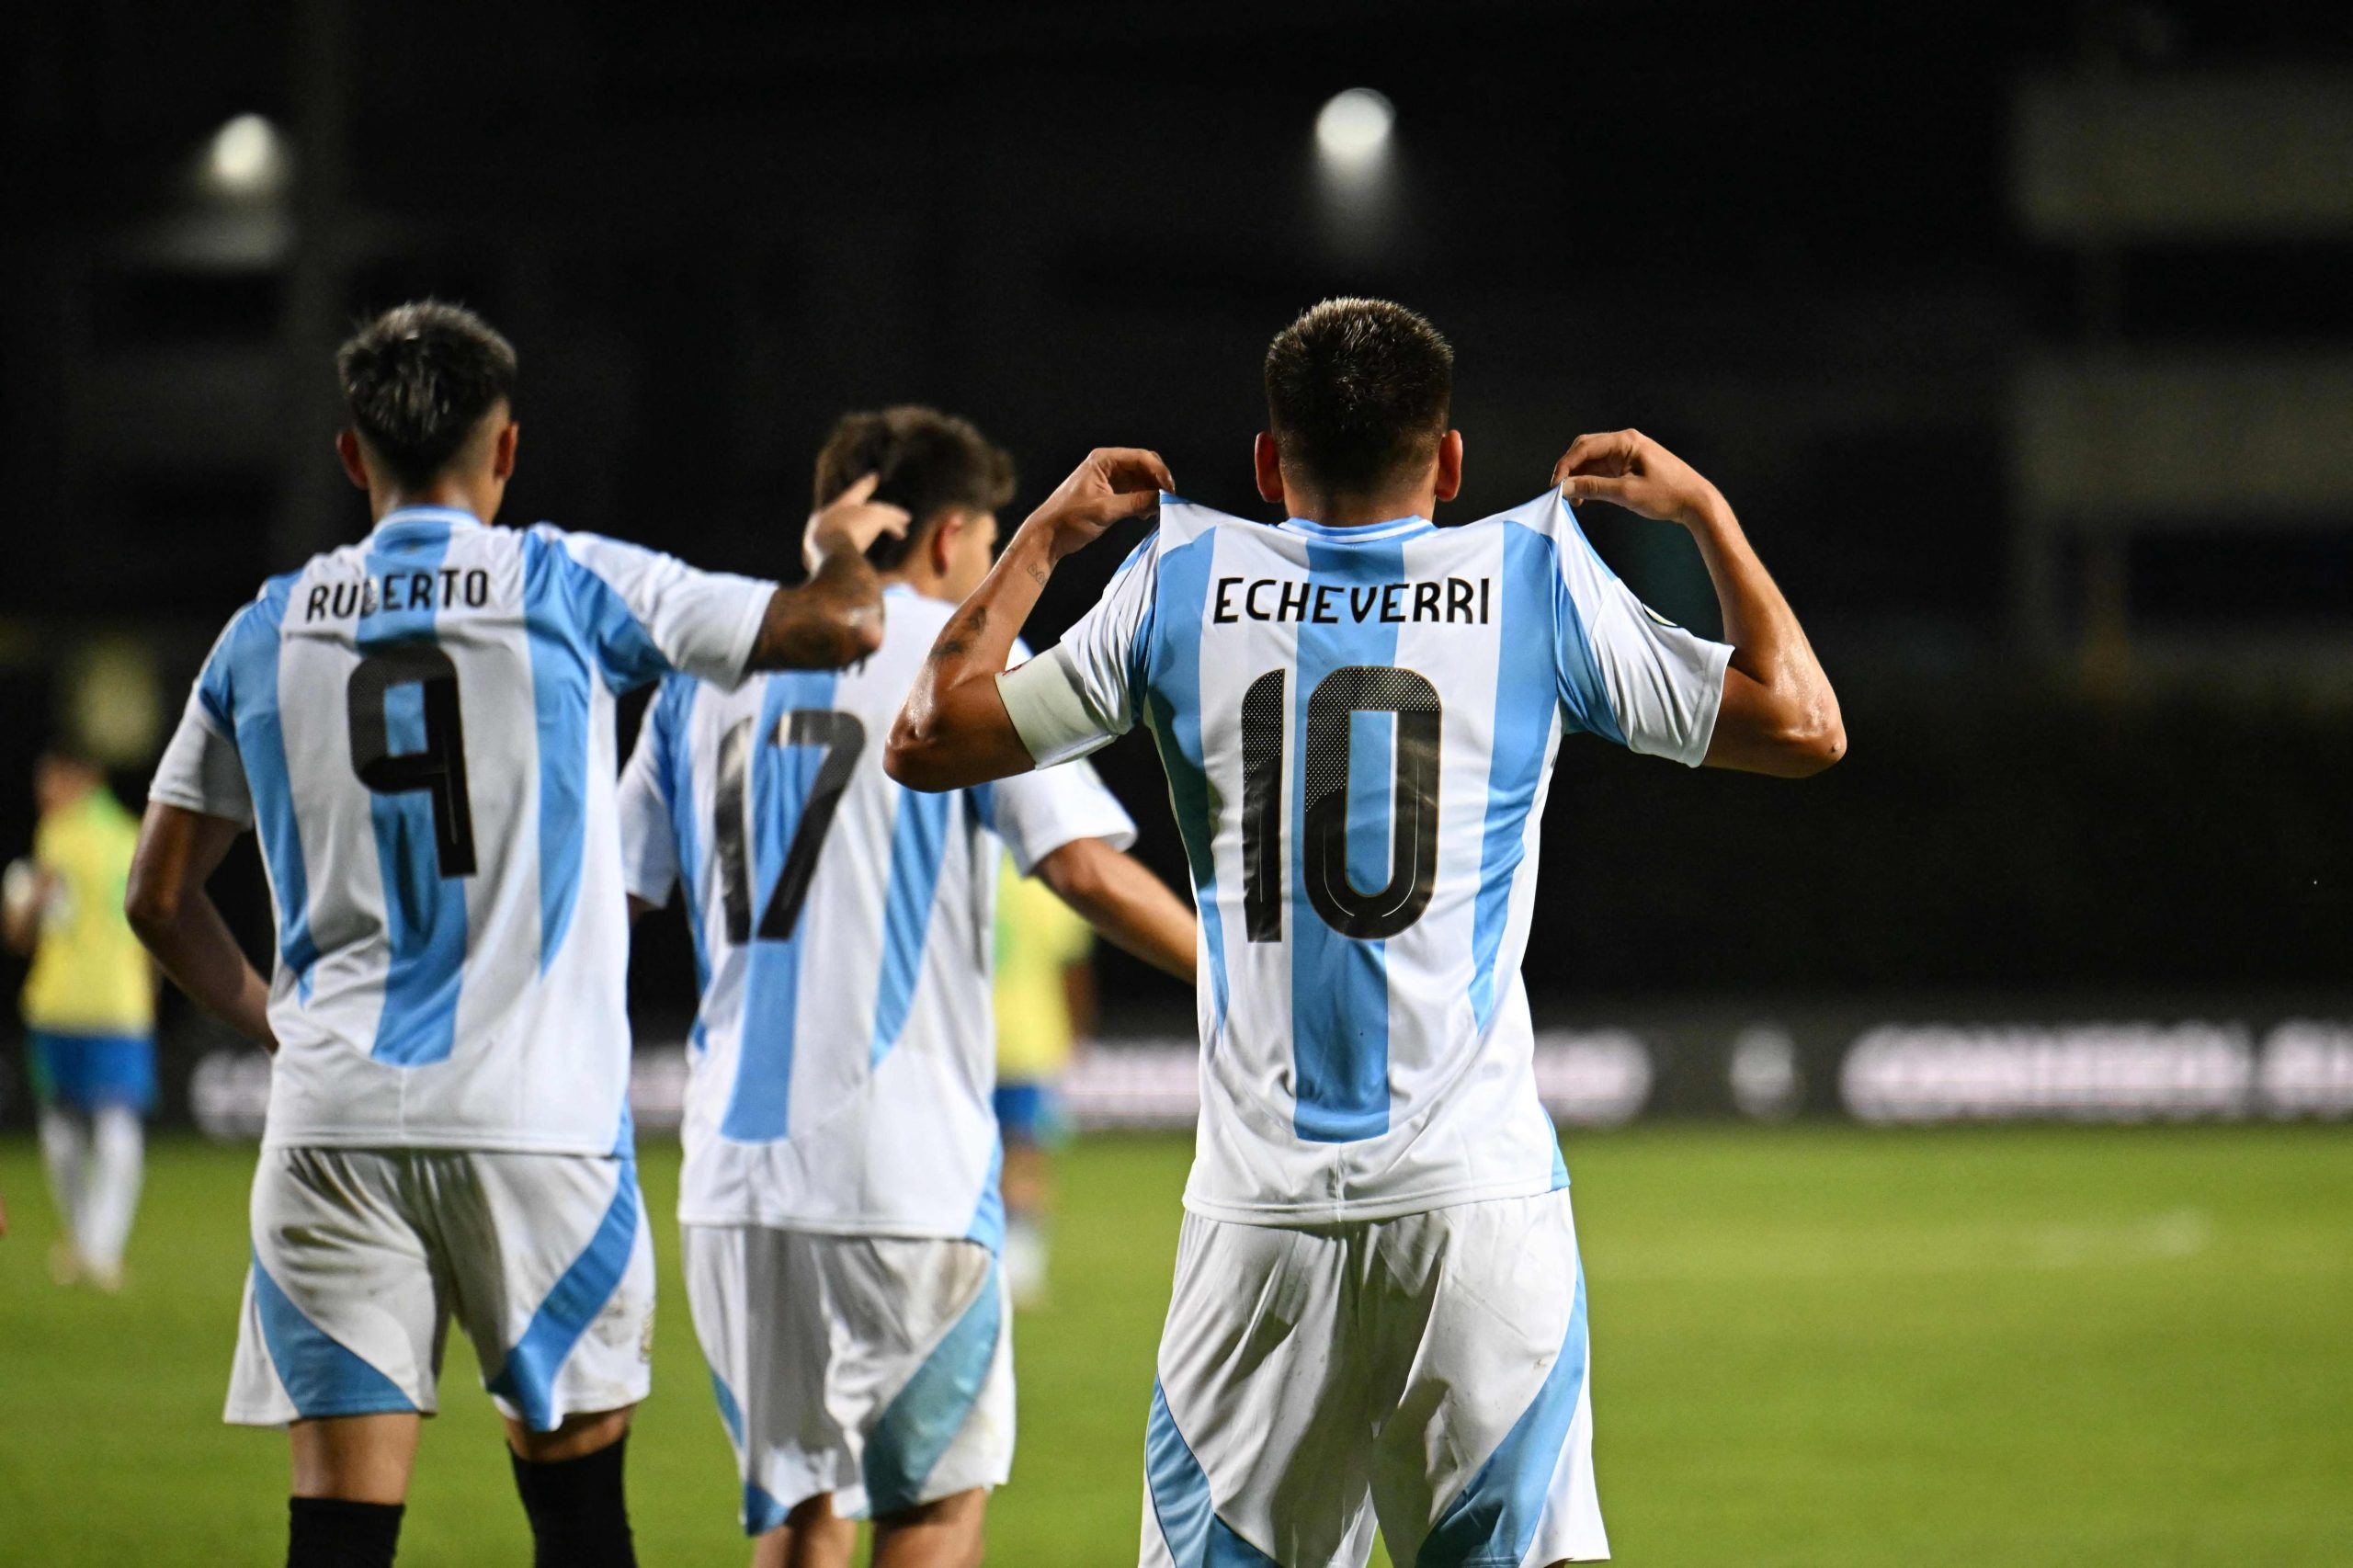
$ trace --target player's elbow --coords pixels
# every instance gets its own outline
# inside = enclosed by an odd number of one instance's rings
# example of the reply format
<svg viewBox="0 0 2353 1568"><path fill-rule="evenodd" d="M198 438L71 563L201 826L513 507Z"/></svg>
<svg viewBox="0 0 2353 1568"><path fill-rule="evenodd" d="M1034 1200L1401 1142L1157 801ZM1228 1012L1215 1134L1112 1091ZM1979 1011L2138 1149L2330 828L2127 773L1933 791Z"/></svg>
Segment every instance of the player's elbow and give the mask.
<svg viewBox="0 0 2353 1568"><path fill-rule="evenodd" d="M1803 715L1784 725L1776 738L1776 749L1782 766L1779 770L1783 777L1805 778L1819 774L1839 761L1846 754L1847 739L1842 718L1834 703Z"/></svg>
<svg viewBox="0 0 2353 1568"><path fill-rule="evenodd" d="M161 942L176 925L181 909L178 890L135 865L125 892L124 916L140 941L152 949Z"/></svg>
<svg viewBox="0 0 2353 1568"><path fill-rule="evenodd" d="M922 722L910 712L904 710L893 724L884 748L882 762L886 775L903 787L921 792L941 792L960 787L962 782L950 766L950 754L935 723Z"/></svg>

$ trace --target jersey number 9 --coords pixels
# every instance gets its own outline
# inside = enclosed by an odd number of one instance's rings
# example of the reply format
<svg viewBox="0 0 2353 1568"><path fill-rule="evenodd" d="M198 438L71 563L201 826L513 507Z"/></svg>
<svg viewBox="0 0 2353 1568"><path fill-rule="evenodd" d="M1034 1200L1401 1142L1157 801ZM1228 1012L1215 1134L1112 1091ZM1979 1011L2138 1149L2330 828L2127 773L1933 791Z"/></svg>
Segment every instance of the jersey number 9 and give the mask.
<svg viewBox="0 0 2353 1568"><path fill-rule="evenodd" d="M367 654L351 672L347 689L349 747L354 772L364 786L378 794L397 795L421 791L429 794L438 876L446 879L474 875L477 865L467 780L459 683L454 665L446 653L428 642L393 644ZM420 688L423 748L392 750L392 693L405 686Z"/></svg>

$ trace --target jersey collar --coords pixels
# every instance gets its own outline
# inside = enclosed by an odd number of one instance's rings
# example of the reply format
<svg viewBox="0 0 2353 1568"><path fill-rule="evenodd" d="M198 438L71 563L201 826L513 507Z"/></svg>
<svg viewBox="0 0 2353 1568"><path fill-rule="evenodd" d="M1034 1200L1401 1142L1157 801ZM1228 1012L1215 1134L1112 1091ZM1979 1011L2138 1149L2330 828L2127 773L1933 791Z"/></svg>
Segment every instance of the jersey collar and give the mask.
<svg viewBox="0 0 2353 1568"><path fill-rule="evenodd" d="M370 539L431 528L461 531L478 529L485 526L472 514L459 508L431 506L412 506L398 508L384 515L371 530Z"/></svg>
<svg viewBox="0 0 2353 1568"><path fill-rule="evenodd" d="M1391 540L1415 536L1434 530L1434 523L1416 515L1374 524L1344 528L1332 527L1299 517L1290 517L1279 526L1282 529L1322 541L1340 543L1364 543Z"/></svg>

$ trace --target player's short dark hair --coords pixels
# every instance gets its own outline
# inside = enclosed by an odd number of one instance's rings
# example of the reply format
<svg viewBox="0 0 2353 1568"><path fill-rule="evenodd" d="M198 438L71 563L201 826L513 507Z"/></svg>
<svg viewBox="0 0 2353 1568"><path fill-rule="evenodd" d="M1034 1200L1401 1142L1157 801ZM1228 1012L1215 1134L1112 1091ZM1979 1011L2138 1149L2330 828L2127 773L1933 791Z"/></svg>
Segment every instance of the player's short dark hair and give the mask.
<svg viewBox="0 0 2353 1568"><path fill-rule="evenodd" d="M1426 317L1389 301L1335 297L1311 307L1275 337L1266 355L1264 372L1269 423L1285 459L1325 490L1343 495L1377 492L1401 471L1428 463L1448 427L1453 382L1453 350Z"/></svg>
<svg viewBox="0 0 2353 1568"><path fill-rule="evenodd" d="M1009 501L1017 485L1011 455L988 441L972 422L926 406L904 404L876 411L849 413L838 420L817 456L813 504L821 508L863 475L872 472L880 476L873 498L905 508L912 519L905 538L879 537L866 553L878 571L897 569L929 526L948 512L993 513Z"/></svg>
<svg viewBox="0 0 2353 1568"><path fill-rule="evenodd" d="M518 367L512 345L479 316L464 307L429 299L395 306L362 324L337 352L337 371L352 424L370 453L405 484L423 484L444 473L494 407L512 399Z"/></svg>

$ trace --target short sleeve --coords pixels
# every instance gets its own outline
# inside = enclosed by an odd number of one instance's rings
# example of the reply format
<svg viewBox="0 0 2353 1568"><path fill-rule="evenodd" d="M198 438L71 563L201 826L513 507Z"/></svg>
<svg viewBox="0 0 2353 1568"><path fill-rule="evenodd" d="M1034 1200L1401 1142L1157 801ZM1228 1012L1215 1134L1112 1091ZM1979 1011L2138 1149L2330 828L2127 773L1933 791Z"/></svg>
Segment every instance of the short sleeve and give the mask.
<svg viewBox="0 0 2353 1568"><path fill-rule="evenodd" d="M1040 768L1088 755L1132 727L1141 693L1142 657L1157 585L1158 539L1148 537L1116 572L1100 600L1077 621L1052 650L999 677L999 688L1017 734Z"/></svg>
<svg viewBox="0 0 2353 1568"><path fill-rule="evenodd" d="M731 687L741 680L754 651L775 585L730 574L702 572L662 552L601 536L565 533L541 524L531 536L557 557L551 564L563 572L566 601L595 652L608 686L619 692L677 671Z"/></svg>
<svg viewBox="0 0 2353 1568"><path fill-rule="evenodd" d="M234 695L231 674L231 650L238 632L240 620L233 620L216 643L192 689L179 722L156 767L148 790L150 800L249 826L255 819L247 776L234 739Z"/></svg>
<svg viewBox="0 0 2353 1568"><path fill-rule="evenodd" d="M634 747L620 777L618 798L625 888L629 894L655 905L667 904L679 873L677 845L668 790L675 771L667 765L670 749L679 739L670 732L673 705L657 699L645 711Z"/></svg>
<svg viewBox="0 0 2353 1568"><path fill-rule="evenodd" d="M1562 702L1579 725L1639 753L1665 756L1697 767L1706 756L1721 705L1731 647L1694 635L1644 606L1594 551L1565 501L1558 501L1558 544L1562 578L1556 588L1556 650Z"/></svg>
<svg viewBox="0 0 2353 1568"><path fill-rule="evenodd" d="M1016 870L1026 879L1040 862L1068 844L1081 838L1097 838L1120 850L1131 846L1137 835L1134 823L1089 763L1076 761L1001 779L983 788L990 791L986 816L1012 856Z"/></svg>

